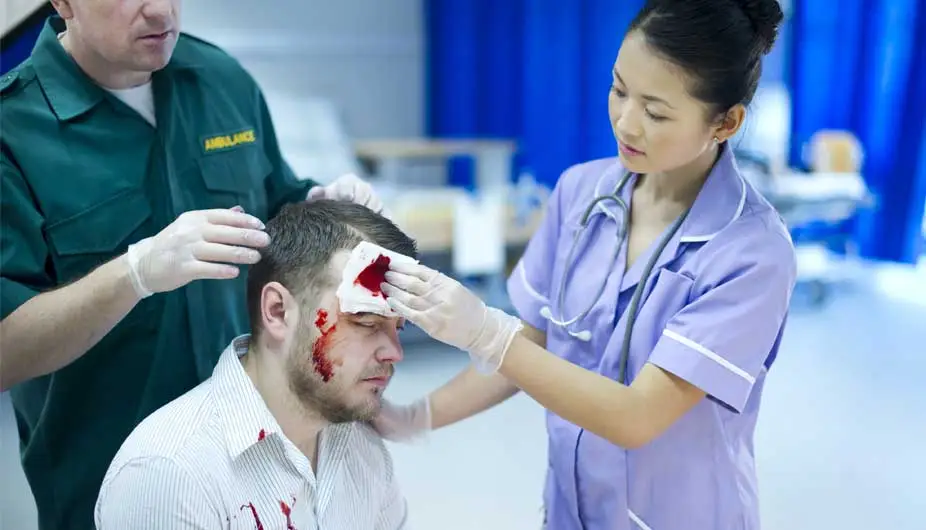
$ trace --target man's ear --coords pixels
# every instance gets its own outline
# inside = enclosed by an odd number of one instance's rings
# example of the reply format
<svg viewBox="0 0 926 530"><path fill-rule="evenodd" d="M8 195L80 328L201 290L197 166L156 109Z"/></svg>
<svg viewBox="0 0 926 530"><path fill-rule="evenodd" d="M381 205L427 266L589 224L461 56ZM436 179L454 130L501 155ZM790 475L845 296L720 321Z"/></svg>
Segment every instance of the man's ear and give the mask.
<svg viewBox="0 0 926 530"><path fill-rule="evenodd" d="M269 282L261 289L260 307L261 325L262 333L281 341L285 341L290 331L298 323L299 315L299 308L295 298L286 287L277 282Z"/></svg>
<svg viewBox="0 0 926 530"><path fill-rule="evenodd" d="M73 11L71 7L71 0L51 0L52 5L62 19L67 20L73 18Z"/></svg>

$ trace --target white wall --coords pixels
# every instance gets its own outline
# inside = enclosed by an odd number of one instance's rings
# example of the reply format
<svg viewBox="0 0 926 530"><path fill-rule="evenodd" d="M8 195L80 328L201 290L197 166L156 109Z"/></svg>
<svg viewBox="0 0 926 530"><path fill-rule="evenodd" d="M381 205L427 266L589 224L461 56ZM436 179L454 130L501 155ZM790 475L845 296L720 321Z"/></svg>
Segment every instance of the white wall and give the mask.
<svg viewBox="0 0 926 530"><path fill-rule="evenodd" d="M421 136L424 129L424 37L422 0L273 0L263 3L241 0L189 0L183 4L183 29L221 46L238 58L268 93L301 94L330 99L342 113L347 132L354 138Z"/></svg>
<svg viewBox="0 0 926 530"><path fill-rule="evenodd" d="M0 35L4 35L14 26L41 7L48 0L2 0L0 3Z"/></svg>

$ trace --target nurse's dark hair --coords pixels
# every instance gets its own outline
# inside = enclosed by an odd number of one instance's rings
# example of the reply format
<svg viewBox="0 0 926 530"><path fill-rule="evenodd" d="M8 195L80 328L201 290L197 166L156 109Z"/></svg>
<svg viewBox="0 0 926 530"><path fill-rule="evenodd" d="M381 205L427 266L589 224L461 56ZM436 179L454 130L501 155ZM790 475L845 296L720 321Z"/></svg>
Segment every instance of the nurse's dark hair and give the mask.
<svg viewBox="0 0 926 530"><path fill-rule="evenodd" d="M317 296L321 289L335 288L340 277L330 272L328 266L333 255L337 250L351 249L364 239L394 252L417 258L417 244L390 220L361 205L344 201L319 200L308 202L304 201L286 205L266 224L266 231L272 242L260 250L261 261L249 267L247 274L247 300L251 330L255 336L259 334L261 293L269 282L278 282L302 302L313 302L310 297Z"/></svg>
<svg viewBox="0 0 926 530"><path fill-rule="evenodd" d="M689 90L692 95L707 104L713 117L726 112L737 104L749 105L755 94L762 71L762 59L774 46L783 16L778 0L649 0L631 23L629 31L639 30L643 34L648 45L657 53L681 68L692 82Z"/></svg>

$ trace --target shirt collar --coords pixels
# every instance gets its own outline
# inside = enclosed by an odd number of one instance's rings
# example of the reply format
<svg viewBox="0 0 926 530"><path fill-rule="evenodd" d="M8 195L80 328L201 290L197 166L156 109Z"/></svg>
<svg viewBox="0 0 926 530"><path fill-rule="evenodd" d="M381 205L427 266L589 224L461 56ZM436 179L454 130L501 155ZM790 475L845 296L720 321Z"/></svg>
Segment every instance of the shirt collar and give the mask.
<svg viewBox="0 0 926 530"><path fill-rule="evenodd" d="M92 108L103 99L103 90L85 74L64 49L58 39L58 34L66 29L64 23L60 16L55 15L48 18L44 27L39 36L31 57L39 81L50 105L59 120L67 121L80 115Z"/></svg>
<svg viewBox="0 0 926 530"><path fill-rule="evenodd" d="M257 444L262 443L271 436L281 434L281 429L241 364L240 357L247 353L250 341L250 335L243 335L234 339L222 354L214 372L214 383L220 418L223 428L228 451L232 459L236 459L248 449Z"/></svg>
<svg viewBox="0 0 926 530"><path fill-rule="evenodd" d="M738 168L731 147L726 143L721 146L721 155L713 167L695 201L687 218L680 229L682 243L705 242L710 240L742 215L747 195L747 188Z"/></svg>
<svg viewBox="0 0 926 530"><path fill-rule="evenodd" d="M87 112L104 99L105 91L85 73L65 50L58 39L58 35L66 29L64 22L58 14L48 18L32 52L31 58L38 78L54 113L60 121L69 121ZM184 39L180 38L168 65L153 76L166 75L173 71L198 69L198 64Z"/></svg>
<svg viewBox="0 0 926 530"><path fill-rule="evenodd" d="M725 143L721 148L720 157L714 165L692 206L689 214L679 230L680 243L708 242L724 228L740 217L743 211L747 195L746 181L741 177L731 148ZM606 169L597 181L593 197L600 197L605 194L613 193L620 180L626 176L626 171L620 163L614 163ZM602 214L621 223L615 216L619 214L612 201L600 201L590 214L590 218ZM637 178L637 174L631 174L619 194L627 205L631 204L632 191Z"/></svg>
<svg viewBox="0 0 926 530"><path fill-rule="evenodd" d="M604 171L596 183L592 200L605 195L613 194L622 180L627 178L619 192L619 196L628 207L631 203L632 194L637 178L637 174L629 174L619 162L615 162ZM604 215L620 224L624 222L623 218L618 218L622 213L617 209L613 201L605 200L597 203L589 214L589 219L599 215Z"/></svg>

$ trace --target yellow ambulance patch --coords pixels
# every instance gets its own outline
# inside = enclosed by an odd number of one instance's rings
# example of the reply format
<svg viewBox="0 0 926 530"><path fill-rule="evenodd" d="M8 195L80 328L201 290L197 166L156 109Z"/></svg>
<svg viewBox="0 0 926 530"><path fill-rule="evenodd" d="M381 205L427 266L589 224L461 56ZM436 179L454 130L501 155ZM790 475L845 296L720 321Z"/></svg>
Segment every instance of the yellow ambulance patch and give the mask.
<svg viewBox="0 0 926 530"><path fill-rule="evenodd" d="M205 137L202 141L204 152L208 153L231 149L243 145L253 144L257 142L256 134L254 129L246 129L241 131L229 134Z"/></svg>

